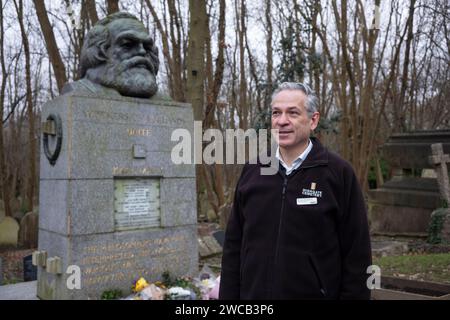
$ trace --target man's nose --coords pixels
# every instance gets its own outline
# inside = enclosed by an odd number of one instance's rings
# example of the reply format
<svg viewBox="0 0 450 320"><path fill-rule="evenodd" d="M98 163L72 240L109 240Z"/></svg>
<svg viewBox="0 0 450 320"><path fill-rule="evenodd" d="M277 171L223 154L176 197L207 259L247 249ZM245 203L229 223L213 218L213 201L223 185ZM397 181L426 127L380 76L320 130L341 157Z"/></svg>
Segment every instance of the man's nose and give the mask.
<svg viewBox="0 0 450 320"><path fill-rule="evenodd" d="M289 123L289 120L286 113L281 113L279 117L278 118L278 124L281 126L285 125Z"/></svg>

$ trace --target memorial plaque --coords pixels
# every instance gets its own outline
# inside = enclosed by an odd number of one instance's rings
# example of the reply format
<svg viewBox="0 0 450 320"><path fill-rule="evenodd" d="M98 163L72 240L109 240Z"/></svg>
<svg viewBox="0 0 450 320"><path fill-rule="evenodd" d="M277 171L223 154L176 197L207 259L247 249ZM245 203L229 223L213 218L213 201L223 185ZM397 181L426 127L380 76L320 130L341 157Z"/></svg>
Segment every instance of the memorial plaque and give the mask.
<svg viewBox="0 0 450 320"><path fill-rule="evenodd" d="M116 230L120 230L137 229L151 227L159 227L161 219L160 208L160 183L159 179L117 179L114 181L115 189L115 200L114 204L115 216L115 222Z"/></svg>

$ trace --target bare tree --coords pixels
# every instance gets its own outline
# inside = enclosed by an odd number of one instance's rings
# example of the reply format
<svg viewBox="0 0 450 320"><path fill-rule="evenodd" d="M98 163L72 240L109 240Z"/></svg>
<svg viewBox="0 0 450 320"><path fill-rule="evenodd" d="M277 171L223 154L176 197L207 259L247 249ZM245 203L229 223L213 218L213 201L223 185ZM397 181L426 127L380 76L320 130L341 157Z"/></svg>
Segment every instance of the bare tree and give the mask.
<svg viewBox="0 0 450 320"><path fill-rule="evenodd" d="M65 65L63 64L58 46L57 45L54 34L52 25L50 23L47 13L44 0L33 0L37 16L41 27L50 61L52 65L54 72L58 88L60 92L67 81Z"/></svg>
<svg viewBox="0 0 450 320"><path fill-rule="evenodd" d="M29 210L33 210L35 192L37 180L36 169L36 155L37 151L36 147L35 128L35 120L33 107L31 77L31 64L30 49L27 31L25 27L23 9L23 0L14 0L14 4L16 9L19 24L21 32L22 41L24 49L25 57L26 92L27 94L26 100L29 131L29 147L28 151L29 157L29 174L27 190L27 205Z"/></svg>
<svg viewBox="0 0 450 320"><path fill-rule="evenodd" d="M5 215L7 216L11 216L10 199L10 193L9 186L7 182L7 171L5 157L5 153L3 119L4 115L5 101L5 97L8 74L6 67L4 44L4 25L3 2L4 1L0 0L0 54L1 74L2 76L0 90L0 119L2 120L0 123L0 188L3 201L4 205Z"/></svg>
<svg viewBox="0 0 450 320"><path fill-rule="evenodd" d="M108 15L115 13L119 11L120 11L119 4L119 0L106 0L107 10Z"/></svg>

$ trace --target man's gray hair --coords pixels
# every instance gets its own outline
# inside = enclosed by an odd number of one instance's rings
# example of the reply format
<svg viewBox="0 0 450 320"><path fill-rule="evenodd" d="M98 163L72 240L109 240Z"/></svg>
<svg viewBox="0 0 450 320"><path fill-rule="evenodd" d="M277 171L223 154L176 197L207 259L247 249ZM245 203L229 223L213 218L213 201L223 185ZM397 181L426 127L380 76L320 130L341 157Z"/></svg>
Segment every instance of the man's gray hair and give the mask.
<svg viewBox="0 0 450 320"><path fill-rule="evenodd" d="M97 22L95 26L89 30L84 40L80 60L80 79L85 76L88 69L97 67L99 65L106 62L105 52L111 45L110 33L107 26L115 20L124 19L132 19L140 22L136 16L125 12L118 12L113 14L112 14ZM154 42L150 54L154 64L155 76L158 72L159 66L158 50Z"/></svg>
<svg viewBox="0 0 450 320"><path fill-rule="evenodd" d="M306 99L305 108L307 112L310 119L314 113L318 111L318 101L317 97L312 89L307 85L302 83L292 82L282 82L272 94L272 102L277 94L282 91L289 90L300 90L306 95Z"/></svg>

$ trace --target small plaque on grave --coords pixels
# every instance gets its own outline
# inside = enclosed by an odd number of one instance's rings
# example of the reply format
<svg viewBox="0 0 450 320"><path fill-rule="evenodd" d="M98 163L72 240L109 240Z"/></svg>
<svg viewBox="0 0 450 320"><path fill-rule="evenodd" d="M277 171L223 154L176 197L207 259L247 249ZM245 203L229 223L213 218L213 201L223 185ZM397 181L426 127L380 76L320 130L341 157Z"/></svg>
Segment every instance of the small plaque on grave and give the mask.
<svg viewBox="0 0 450 320"><path fill-rule="evenodd" d="M160 179L117 179L114 181L115 193L114 207L115 213L115 222L116 230L124 230L145 228L152 227L159 227L161 218L160 209Z"/></svg>

